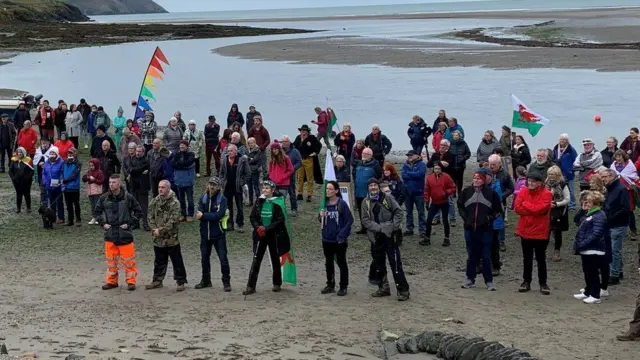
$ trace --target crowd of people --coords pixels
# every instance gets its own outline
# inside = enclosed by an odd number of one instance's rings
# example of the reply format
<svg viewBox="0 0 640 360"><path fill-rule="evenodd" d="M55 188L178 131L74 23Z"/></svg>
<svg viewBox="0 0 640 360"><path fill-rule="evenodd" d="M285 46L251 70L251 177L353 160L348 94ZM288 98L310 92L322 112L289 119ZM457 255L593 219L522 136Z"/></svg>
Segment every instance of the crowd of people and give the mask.
<svg viewBox="0 0 640 360"><path fill-rule="evenodd" d="M212 115L202 131L193 120L185 122L178 110L165 126L159 126L152 111L137 119L125 119L121 107L113 121L101 106L89 105L83 98L77 106L60 100L55 110L45 100L33 120L39 131L34 130L30 114L22 103L12 119L2 114L0 126L0 172L5 172L5 157L10 158L8 170L16 192L16 212L31 211L31 185L40 187L40 213L62 226L82 226L81 193L83 186L92 207L89 224L103 227L108 268L104 290L118 287L118 258L122 261L129 290L135 290L137 273L132 229L141 228L153 235L155 253L153 281L146 289L162 288L169 258L172 262L178 291L184 291L187 278L178 236L181 222L200 221L202 277L195 289L212 287L210 259L213 248L219 257L224 291L231 291L225 234L230 231L245 232L245 205L252 206L249 217L252 230L254 259L244 295L255 294L260 264L268 248L273 270L273 291L281 290L280 256L290 249L289 216L296 217L300 201L313 202L314 185L325 182L318 160L323 141L334 159L336 180L328 182L319 215L327 279L323 294L336 292L334 262L340 270L337 295L346 296L348 285L347 245L354 219L352 208L358 212L357 234L366 234L371 243L370 283L378 286L372 297L391 296L387 272L388 260L400 302L410 299L409 285L403 272L400 247L404 238L414 235L416 212L420 246L430 246L434 227L443 224L443 246L450 246L450 227L456 226L456 208L462 223L468 256L464 289L476 287L476 274L482 274L487 290L496 292L495 277L501 275L501 253L506 251L505 233L509 210L518 215L515 233L521 240L524 267L520 292L531 291L534 258L537 264L540 293L550 295L545 254L551 238L555 240L552 261L562 261L563 235L574 221L577 227L572 251L581 258L586 286L573 296L587 304L596 304L624 279L622 253L624 239L636 240L635 205L639 190L640 148L639 130L635 127L619 146L616 138L610 137L601 152L590 138L583 139L579 151L563 133L554 148L530 150L524 138L503 125L500 139L489 129L481 137L475 154L478 164L468 185L464 181L471 150L461 124L442 109L431 127L417 114L409 123L407 132L411 149L400 169L386 159L393 145L376 124L367 136L357 139L348 123L336 134L332 133L329 113L316 107L316 134L304 123L293 141L287 136L272 140L259 111L252 105L245 117L233 103L223 130ZM209 178L206 193L194 202L194 185L200 176L203 151L205 177ZM619 340L640 340L640 299L629 332ZM343 200L340 182L350 182L356 204ZM79 157L80 137L91 154L85 172ZM289 196L290 210L284 205Z"/></svg>

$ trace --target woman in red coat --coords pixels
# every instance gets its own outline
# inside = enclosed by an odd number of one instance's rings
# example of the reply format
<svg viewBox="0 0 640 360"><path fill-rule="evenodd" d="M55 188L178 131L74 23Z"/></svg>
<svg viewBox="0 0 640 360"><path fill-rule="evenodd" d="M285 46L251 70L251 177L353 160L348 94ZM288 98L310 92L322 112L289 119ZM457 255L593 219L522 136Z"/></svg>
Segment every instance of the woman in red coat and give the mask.
<svg viewBox="0 0 640 360"><path fill-rule="evenodd" d="M444 241L442 246L450 246L450 242L449 237L450 233L450 229L448 217L449 209L449 197L456 194L456 187L452 178L448 174L443 173L439 161L433 165L434 172L427 177L425 181L424 192L424 203L429 204L424 239L419 242L420 245L430 245L431 228L434 217L440 212L442 215L442 221L444 228Z"/></svg>
<svg viewBox="0 0 640 360"><path fill-rule="evenodd" d="M530 292L532 279L533 257L535 251L540 288L540 292L545 295L550 295L550 290L547 284L546 250L549 243L550 217L552 202L552 193L543 186L544 180L540 174L533 173L527 177L527 186L522 189L515 200L515 211L520 217L517 224L516 235L521 237L521 242L523 253L524 268L523 273L524 282L520 285L519 292Z"/></svg>
<svg viewBox="0 0 640 360"><path fill-rule="evenodd" d="M31 121L28 120L24 122L23 127L20 131L17 138L17 146L24 148L30 158L34 157L36 150L36 144L38 140L38 133L32 128Z"/></svg>
<svg viewBox="0 0 640 360"><path fill-rule="evenodd" d="M286 198L291 179L294 173L294 168L288 156L284 152L279 142L275 141L270 146L270 158L268 168L269 179L276 184L276 189Z"/></svg>

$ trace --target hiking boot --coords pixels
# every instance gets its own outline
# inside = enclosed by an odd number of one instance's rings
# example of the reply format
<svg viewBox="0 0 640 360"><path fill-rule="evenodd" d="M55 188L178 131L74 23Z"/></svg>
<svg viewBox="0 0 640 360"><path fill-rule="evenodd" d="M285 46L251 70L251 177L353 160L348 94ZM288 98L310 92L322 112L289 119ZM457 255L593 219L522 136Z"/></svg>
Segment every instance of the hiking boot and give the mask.
<svg viewBox="0 0 640 360"><path fill-rule="evenodd" d="M500 276L500 269L494 268L492 270L492 276L495 277Z"/></svg>
<svg viewBox="0 0 640 360"><path fill-rule="evenodd" d="M335 292L335 288L331 286L327 286L321 290L321 294L326 294L333 293Z"/></svg>
<svg viewBox="0 0 640 360"><path fill-rule="evenodd" d="M615 277L611 276L609 279L608 284L610 286L619 285L620 283L620 279L619 277Z"/></svg>
<svg viewBox="0 0 640 360"><path fill-rule="evenodd" d="M128 291L132 291L136 290L136 285L134 284L129 284L127 288Z"/></svg>
<svg viewBox="0 0 640 360"><path fill-rule="evenodd" d="M195 289L202 289L212 287L212 285L211 281L203 280L202 281L194 286Z"/></svg>
<svg viewBox="0 0 640 360"><path fill-rule="evenodd" d="M407 230L403 232L403 235L406 236L411 236L415 233L412 231Z"/></svg>
<svg viewBox="0 0 640 360"><path fill-rule="evenodd" d="M544 295L550 295L551 292L550 289L547 284L544 284L540 285L540 292Z"/></svg>
<svg viewBox="0 0 640 360"><path fill-rule="evenodd" d="M306 202L311 202L312 200L312 196L307 196L306 198Z"/></svg>
<svg viewBox="0 0 640 360"><path fill-rule="evenodd" d="M223 291L226 292L231 292L232 290L230 283L224 283L223 286Z"/></svg>
<svg viewBox="0 0 640 360"><path fill-rule="evenodd" d="M108 290L118 288L118 285L116 284L111 284L107 283L102 286L102 290Z"/></svg>
<svg viewBox="0 0 640 360"><path fill-rule="evenodd" d="M149 290L152 289L158 289L163 287L163 285L161 281L153 281L151 284L145 285L145 289Z"/></svg>
<svg viewBox="0 0 640 360"><path fill-rule="evenodd" d="M183 292L185 289L185 285L182 283L177 283L176 292Z"/></svg>
<svg viewBox="0 0 640 360"><path fill-rule="evenodd" d="M449 247L451 244L449 238L444 238L442 245L442 247Z"/></svg>
<svg viewBox="0 0 640 360"><path fill-rule="evenodd" d="M440 219L435 219L432 221L432 225L439 225L440 223Z"/></svg>
<svg viewBox="0 0 640 360"><path fill-rule="evenodd" d="M384 289L380 288L371 294L371 297L377 298L391 296L391 294L390 289Z"/></svg>
<svg viewBox="0 0 640 360"><path fill-rule="evenodd" d="M503 243L501 243L499 247L500 252L506 252L506 245Z"/></svg>
<svg viewBox="0 0 640 360"><path fill-rule="evenodd" d="M291 216L293 217L297 217L298 213L297 210L291 210Z"/></svg>
<svg viewBox="0 0 640 360"><path fill-rule="evenodd" d="M248 287L241 293L246 296L246 295L250 295L256 293L256 292L255 288L249 287Z"/></svg>
<svg viewBox="0 0 640 360"><path fill-rule="evenodd" d="M337 293L337 296L346 296L347 294L347 289L345 288L340 289Z"/></svg>
<svg viewBox="0 0 640 360"><path fill-rule="evenodd" d="M397 300L402 302L405 301L409 300L410 296L410 294L407 290L406 292L399 292L397 298Z"/></svg>
<svg viewBox="0 0 640 360"><path fill-rule="evenodd" d="M303 200L303 196L302 194L298 194L296 197L297 201L301 201Z"/></svg>
<svg viewBox="0 0 640 360"><path fill-rule="evenodd" d="M186 216L186 222L188 223L192 223L193 221L193 217L188 216L187 218Z"/></svg>
<svg viewBox="0 0 640 360"><path fill-rule="evenodd" d="M531 289L530 283L525 281L523 281L523 282L520 286L518 290L518 292L522 293L529 292Z"/></svg>
<svg viewBox="0 0 640 360"><path fill-rule="evenodd" d="M431 245L431 242L429 238L424 238L424 239L418 242L418 244L423 246L427 246Z"/></svg>
<svg viewBox="0 0 640 360"><path fill-rule="evenodd" d="M473 280L467 279L463 285L462 284L461 288L466 289L476 288L475 287L475 282Z"/></svg>
<svg viewBox="0 0 640 360"><path fill-rule="evenodd" d="M561 261L560 251L558 250L554 250L552 257L552 261L557 262Z"/></svg>
<svg viewBox="0 0 640 360"><path fill-rule="evenodd" d="M281 285L274 285L272 288L272 292L280 292L281 290Z"/></svg>
<svg viewBox="0 0 640 360"><path fill-rule="evenodd" d="M619 341L640 341L640 334L633 334L629 332L625 333L626 334L616 336L616 339Z"/></svg>

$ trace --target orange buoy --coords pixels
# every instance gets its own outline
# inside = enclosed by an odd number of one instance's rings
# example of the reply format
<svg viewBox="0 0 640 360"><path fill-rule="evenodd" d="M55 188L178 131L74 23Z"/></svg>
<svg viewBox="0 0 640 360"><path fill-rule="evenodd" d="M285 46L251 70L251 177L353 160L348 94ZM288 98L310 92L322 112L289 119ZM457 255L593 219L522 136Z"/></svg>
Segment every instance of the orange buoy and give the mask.
<svg viewBox="0 0 640 360"><path fill-rule="evenodd" d="M599 115L595 115L594 119L596 123L597 122L600 122L601 120L601 116Z"/></svg>

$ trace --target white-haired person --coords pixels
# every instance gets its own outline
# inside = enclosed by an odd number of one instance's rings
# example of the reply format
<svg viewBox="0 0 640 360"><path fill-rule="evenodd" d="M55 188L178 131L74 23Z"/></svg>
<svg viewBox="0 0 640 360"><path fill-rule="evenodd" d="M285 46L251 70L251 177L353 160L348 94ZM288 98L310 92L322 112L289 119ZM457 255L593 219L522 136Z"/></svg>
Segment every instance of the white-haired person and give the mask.
<svg viewBox="0 0 640 360"><path fill-rule="evenodd" d="M560 135L558 144L555 145L553 149L553 162L560 167L564 179L570 191L570 197L569 210L575 210L575 194L574 196L575 185L574 181L575 177L575 172L573 168L573 165L578 155L577 151L575 149L570 143L568 134L564 133Z"/></svg>

